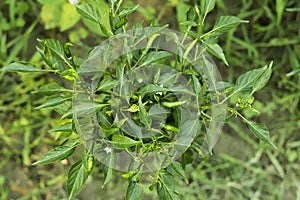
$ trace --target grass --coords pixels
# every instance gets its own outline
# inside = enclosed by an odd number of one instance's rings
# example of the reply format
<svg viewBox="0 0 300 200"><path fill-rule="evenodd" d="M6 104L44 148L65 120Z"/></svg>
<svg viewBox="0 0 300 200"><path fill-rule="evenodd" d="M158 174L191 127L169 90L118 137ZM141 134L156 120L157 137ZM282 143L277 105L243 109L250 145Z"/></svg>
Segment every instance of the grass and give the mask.
<svg viewBox="0 0 300 200"><path fill-rule="evenodd" d="M257 102L253 105L262 112L258 120L267 124L271 131L272 139L279 149L276 150L252 137L239 119L224 128L224 132L214 150L214 155L210 156L207 161L187 168L187 172L190 181L188 185L178 179L179 192L187 199L300 199L300 193L300 141L300 118L299 114L300 84L300 63L300 12L287 10L286 8L299 8L299 2L282 0L272 1L244 1L217 0L217 10L207 16L212 22L219 15L236 15L251 22L241 25L237 30L229 32L221 41L227 58L231 66L226 68L221 65L223 78L233 82L238 75L250 69L265 65L274 60L274 72L270 82L266 88L256 94ZM55 113L45 110L35 110L34 106L40 105L43 99L36 94L30 93L46 82L50 78L41 74L35 75L8 74L0 73L0 142L1 155L0 168L0 199L66 199L65 184L68 169L72 160L64 161L56 164L39 167L34 167L30 164L58 143L56 134L46 132L57 122ZM6 17L9 27L5 30L0 30L1 48L0 65L2 66L13 61L24 59L39 63L40 59L37 55L27 54L35 47L30 43L36 37L35 28L41 25L38 15L32 16L18 14L13 8L21 3L17 1L7 1L0 3L2 16ZM100 185L103 178L100 174L100 169L97 168L78 198L83 200L86 194L99 196L111 199L122 199L126 184L124 179L114 180L115 184L109 183L105 189L101 189ZM174 24L174 17L162 12L163 20ZM16 26L14 16L24 20L28 26ZM155 196L147 195L144 199L157 199ZM40 5L31 2L27 5L34 5L38 10ZM151 6L147 12L140 9L140 12L151 13ZM41 35L47 35L47 31L43 30ZM170 8L162 8L175 10L170 3Z"/></svg>

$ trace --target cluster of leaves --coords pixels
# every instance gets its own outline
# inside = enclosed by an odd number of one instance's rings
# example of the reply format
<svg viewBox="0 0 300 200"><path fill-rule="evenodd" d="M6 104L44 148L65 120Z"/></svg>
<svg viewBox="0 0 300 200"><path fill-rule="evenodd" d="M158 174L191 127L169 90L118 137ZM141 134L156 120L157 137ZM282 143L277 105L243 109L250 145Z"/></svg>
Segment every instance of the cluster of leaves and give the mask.
<svg viewBox="0 0 300 200"><path fill-rule="evenodd" d="M196 107L201 111L199 116L194 123L186 125L188 127L187 131L197 136L180 161L176 161L160 166L159 170L153 172L153 180L147 189L152 190L156 187L157 194L163 199L182 199L181 195L176 192L174 176L185 177L184 167L192 162L201 152L200 147L205 134L201 128L213 119L209 116L209 93L210 89L207 84L183 59L161 50L147 48L119 57L119 63L106 70L104 78L98 81L93 89L99 97L100 105L97 109L98 124L102 129L106 130L105 137L110 141L114 148L123 149L129 152L141 150L145 152L158 149L163 143L170 143L171 139L178 134L179 128L177 107L185 103L177 100L168 89L157 82L141 88L130 96L130 103L127 108L133 115L135 122L146 128L152 128L156 116L159 120L162 114L167 123L162 125L159 135L146 140L137 140L136 133L130 134L119 129L113 118L111 104L109 100L113 90L124 77L123 75L137 66L142 66L154 63L160 63L167 64L187 77L197 99L202 99ZM33 164L46 164L68 158L75 151L76 147L86 142L80 136L76 128L72 104L72 98L74 91L66 88L55 81L41 87L38 91L43 94L49 96L49 100L37 108L53 108L61 115L62 125L50 131L53 132L64 132L66 140L61 145L50 151ZM226 107L230 114L224 121L228 120L233 116L241 117L255 136L275 147L270 138L268 129L264 125L252 121L244 117L239 110L250 108L253 102L253 94L264 87L270 79L272 71L272 63L263 67L249 71L239 77L234 84L224 83L227 97L218 100L218 104L223 104L230 98L243 93L243 98L231 106ZM210 31L204 32L203 28L207 14L212 11L215 5L215 0L207 0L198 5L191 6L186 14L186 20L180 24L185 27L185 35L195 39L190 43L200 42L208 52L220 59L229 66L221 47L217 42L220 35L234 28L241 23L248 22L233 16L221 16ZM73 83L75 88L79 77L79 73L84 60L72 54L70 48L73 44L67 43L63 45L60 41L53 39L39 40L41 46L38 50L48 67L44 70L29 63L16 62L6 66L1 70L23 72L53 72ZM110 6L103 12L108 14L109 24L104 20L100 10L102 1L88 0L76 6L78 12L83 17L97 25L102 33L108 37L112 37L119 33L125 33L126 17L135 11L137 7L122 9L121 5L122 1L110 0ZM67 189L70 199L81 189L93 169L94 163L93 151L84 149L81 160L73 164L68 174ZM142 166L123 174L123 177L128 179L129 183L125 199L141 199L145 188L141 181L143 170ZM114 170L111 166L103 165L104 181L103 186L112 179ZM132 29L137 30L143 27L141 23L137 23ZM159 105L154 112L151 106L155 101ZM214 78L214 71L208 72ZM151 43L155 41L156 37L152 37ZM158 82L161 74L156 75ZM153 22L151 26L159 26ZM176 89L182 91L179 85ZM194 46L189 43L190 49ZM113 154L107 151L108 156ZM170 60L172 56L176 58Z"/></svg>

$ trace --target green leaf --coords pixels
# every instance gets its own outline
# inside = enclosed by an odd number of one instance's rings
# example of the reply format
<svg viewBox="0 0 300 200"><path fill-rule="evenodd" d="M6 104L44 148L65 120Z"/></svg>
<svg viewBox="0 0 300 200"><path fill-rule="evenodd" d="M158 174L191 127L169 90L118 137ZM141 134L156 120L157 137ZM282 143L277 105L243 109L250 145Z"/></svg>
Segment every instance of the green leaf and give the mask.
<svg viewBox="0 0 300 200"><path fill-rule="evenodd" d="M196 95L197 93L197 95L201 92L202 88L200 83L199 82L198 78L194 75L192 75L192 80L191 78L192 82L192 86L195 92Z"/></svg>
<svg viewBox="0 0 300 200"><path fill-rule="evenodd" d="M134 6L136 7L130 8L126 8L121 11L118 15L118 17L126 16L134 12L139 6L139 5Z"/></svg>
<svg viewBox="0 0 300 200"><path fill-rule="evenodd" d="M213 30L209 31L209 33L212 33L216 35L219 35L223 33L228 31L229 30L234 28L241 23L246 23L250 22L246 20L242 20L237 17L233 16L221 16L217 21L215 25L214 26Z"/></svg>
<svg viewBox="0 0 300 200"><path fill-rule="evenodd" d="M69 92L73 92L73 90L67 89L63 87L59 84L56 82L51 82L42 86L36 91L35 92L41 93L45 93L47 95L51 95L55 93Z"/></svg>
<svg viewBox="0 0 300 200"><path fill-rule="evenodd" d="M249 128L252 133L257 137L263 141L268 143L272 145L276 150L277 148L273 142L272 142L270 137L269 135L269 131L265 125L260 123L258 123L251 121L246 121Z"/></svg>
<svg viewBox="0 0 300 200"><path fill-rule="evenodd" d="M187 177L183 168L183 164L179 162L176 161L172 163L167 167L167 171L174 176L178 176L183 179L184 179L187 184L188 182L188 181Z"/></svg>
<svg viewBox="0 0 300 200"><path fill-rule="evenodd" d="M206 18L207 14L213 10L215 6L216 0L205 0L204 4L204 8L203 12L204 14L202 22L203 24L205 19Z"/></svg>
<svg viewBox="0 0 300 200"><path fill-rule="evenodd" d="M259 78L256 80L252 89L251 95L255 92L263 88L269 81L271 77L272 73L272 63L274 62L271 62L269 66L262 67L265 68L265 69Z"/></svg>
<svg viewBox="0 0 300 200"><path fill-rule="evenodd" d="M282 19L286 4L287 1L285 0L276 0L276 7L277 21L277 25L280 25Z"/></svg>
<svg viewBox="0 0 300 200"><path fill-rule="evenodd" d="M197 118L195 119L190 119L186 121L181 125L180 129L180 133L178 135L178 139L180 143L178 144L183 145L189 145L189 143L185 144L180 141L186 141L186 142L193 139L198 133L200 128L200 123L198 119Z"/></svg>
<svg viewBox="0 0 300 200"><path fill-rule="evenodd" d="M52 133L50 132L72 132L72 122L67 122L69 123L66 123L56 128L52 129L48 131L48 132Z"/></svg>
<svg viewBox="0 0 300 200"><path fill-rule="evenodd" d="M285 10L289 12L300 12L300 7L296 7L292 8L286 8Z"/></svg>
<svg viewBox="0 0 300 200"><path fill-rule="evenodd" d="M43 59L51 68L62 71L66 69L66 65L71 66L65 57L65 54L64 49L62 44L59 40L53 39L47 39L43 40L39 39L38 40L44 49L42 50L38 48L38 50L40 53Z"/></svg>
<svg viewBox="0 0 300 200"><path fill-rule="evenodd" d="M112 143L113 147L121 149L125 149L139 144L142 142L140 141L136 141L128 137L121 135L116 135L118 136L113 136L112 139Z"/></svg>
<svg viewBox="0 0 300 200"><path fill-rule="evenodd" d="M218 44L214 44L204 43L207 45L208 49L209 52L215 56L220 59L228 66L229 66L229 65L227 61L223 52L223 50Z"/></svg>
<svg viewBox="0 0 300 200"><path fill-rule="evenodd" d="M45 103L35 108L37 109L46 108L53 107L60 104L64 103L66 101L72 99L70 98L58 97L54 97L56 98L53 98L49 100Z"/></svg>
<svg viewBox="0 0 300 200"><path fill-rule="evenodd" d="M97 87L96 91L107 91L113 89L117 86L118 82L119 81L111 79L109 80L102 80L99 84L98 89Z"/></svg>
<svg viewBox="0 0 300 200"><path fill-rule="evenodd" d="M180 24L183 22L187 21L187 16L186 14L190 8L190 6L182 1L176 1L178 2L176 6L176 14L177 22ZM180 27L179 25L179 30L182 31L186 31L187 29L188 28L184 25L181 25Z"/></svg>
<svg viewBox="0 0 300 200"><path fill-rule="evenodd" d="M151 63L155 62L159 60L166 59L172 56L173 54L169 52L165 51L159 51L157 52L149 52L142 65L141 66L147 65Z"/></svg>
<svg viewBox="0 0 300 200"><path fill-rule="evenodd" d="M143 188L141 184L134 182L130 182L128 188L127 187L126 198L124 199L129 200L140 200L142 198L143 194Z"/></svg>
<svg viewBox="0 0 300 200"><path fill-rule="evenodd" d="M76 10L75 6L74 6L68 2L64 3L62 6L63 13L62 11L59 24L60 30L60 31L64 31L69 29L73 27L80 19L80 15L76 12Z"/></svg>
<svg viewBox="0 0 300 200"><path fill-rule="evenodd" d="M97 23L101 20L101 14L95 5L92 5L94 4L83 2L85 3L82 3L76 6L78 13L82 15L84 17L93 21Z"/></svg>
<svg viewBox="0 0 300 200"><path fill-rule="evenodd" d="M115 157L112 149L112 152L108 153L104 156L103 161L102 167L104 175L104 179L103 181L102 188L104 188L104 187L113 177L114 170L115 164Z"/></svg>
<svg viewBox="0 0 300 200"><path fill-rule="evenodd" d="M101 7L106 7L106 4L102 1L98 2L93 1L89 1L89 3L85 2L80 4L76 6L78 13L82 15L84 17L96 23L100 26L102 32L107 36L108 36L112 35L111 31L110 33L107 24L102 20L102 16L100 10Z"/></svg>
<svg viewBox="0 0 300 200"><path fill-rule="evenodd" d="M67 186L68 198L70 200L73 198L75 194L79 192L82 188L89 175L81 161L79 161L72 165L72 166L68 174Z"/></svg>
<svg viewBox="0 0 300 200"><path fill-rule="evenodd" d="M139 97L138 103L139 105L140 121L148 128L152 127L151 126L151 118L145 108L142 102L142 99L140 95Z"/></svg>
<svg viewBox="0 0 300 200"><path fill-rule="evenodd" d="M0 71L5 71L22 72L47 72L51 71L49 72L54 72L54 70L46 70L38 68L33 65L29 63L21 62L16 62L12 63L0 69Z"/></svg>
<svg viewBox="0 0 300 200"><path fill-rule="evenodd" d="M53 162L62 160L70 156L74 151L78 142L77 141L71 145L67 145L59 146L49 151L44 155L37 161L33 163L33 165L48 164Z"/></svg>
<svg viewBox="0 0 300 200"><path fill-rule="evenodd" d="M271 72L270 69L271 71L270 67L266 66L264 66L264 67L256 69L254 69L243 74L239 76L236 82L236 86L233 92L233 94L239 92L247 90L252 90L254 87L256 91L257 90L264 86L267 83L263 80L259 78L264 74L268 76L263 76L265 77L269 76Z"/></svg>
<svg viewBox="0 0 300 200"><path fill-rule="evenodd" d="M157 193L161 199L166 200L180 200L182 199L179 194L175 191L175 183L174 178L172 175L168 174L161 174L160 177L159 181L156 186L157 188Z"/></svg>
<svg viewBox="0 0 300 200"><path fill-rule="evenodd" d="M159 92L166 92L170 91L170 90L161 86L152 84L148 84L143 87L139 89L138 93L141 94L142 98L143 97L148 94L149 95L155 94Z"/></svg>

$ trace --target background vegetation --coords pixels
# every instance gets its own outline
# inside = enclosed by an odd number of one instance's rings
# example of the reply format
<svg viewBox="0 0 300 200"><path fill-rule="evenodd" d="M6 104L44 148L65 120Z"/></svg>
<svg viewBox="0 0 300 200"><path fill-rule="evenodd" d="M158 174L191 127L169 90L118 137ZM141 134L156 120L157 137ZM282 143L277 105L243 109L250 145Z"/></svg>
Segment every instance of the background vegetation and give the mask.
<svg viewBox="0 0 300 200"><path fill-rule="evenodd" d="M223 133L214 150L214 155L208 157L207 161L197 166L189 166L186 171L190 181L190 185L178 180L178 191L187 199L300 199L300 114L299 109L300 83L300 3L296 0L243 0L239 1L227 0L217 0L216 8L206 18L213 23L207 23L208 28L212 27L217 17L223 15L235 15L242 19L249 20L249 24L242 24L235 30L222 37L221 43L230 66L226 66L220 61L215 59L225 81L234 82L237 76L250 69L257 68L274 61L273 75L268 86L256 94L256 100L253 106L262 113L259 117L252 113L243 113L268 125L273 142L279 147L276 151L270 146L259 142L238 119L226 125ZM67 197L65 183L68 171L73 160L64 160L59 163L41 166L30 165L46 152L61 142L58 139L61 134L47 131L58 125L57 113L49 110L36 110L35 108L46 100L41 94L33 92L53 78L62 81L59 77L42 74L24 74L6 73L0 71L0 156L0 199L63 199ZM76 9L66 0L2 0L0 4L0 68L11 62L21 60L32 62L39 66L43 65L39 54L35 53L36 38L54 38L75 43L73 50L84 57L89 47L101 42L101 35L91 22L83 19L76 13ZM199 1L162 0L158 1L137 1L129 0L124 2L124 7L139 4L138 12L129 17L129 26L144 19L145 25L155 17L160 24L170 24L170 29L183 30L177 23L184 21L188 6ZM104 190L101 186L102 180L101 169L96 169L77 199L123 199L127 180L120 178L109 183ZM144 199L158 199L150 194L144 196ZM108 6L104 2L102 7Z"/></svg>

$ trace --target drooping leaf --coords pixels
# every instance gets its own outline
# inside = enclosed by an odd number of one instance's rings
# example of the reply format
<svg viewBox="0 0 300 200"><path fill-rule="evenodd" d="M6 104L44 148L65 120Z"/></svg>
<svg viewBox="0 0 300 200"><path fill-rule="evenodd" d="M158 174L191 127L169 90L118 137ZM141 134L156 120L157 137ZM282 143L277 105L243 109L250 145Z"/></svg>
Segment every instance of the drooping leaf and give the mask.
<svg viewBox="0 0 300 200"><path fill-rule="evenodd" d="M138 103L139 105L140 121L148 128L150 128L151 124L151 117L149 115L142 102L142 99L140 95L139 97Z"/></svg>
<svg viewBox="0 0 300 200"><path fill-rule="evenodd" d="M124 199L129 200L140 200L142 198L143 194L143 188L141 184L134 182L130 182L128 188L127 187L126 198Z"/></svg>
<svg viewBox="0 0 300 200"><path fill-rule="evenodd" d="M172 175L168 174L161 174L160 177L160 181L157 183L156 188L157 186L157 193L161 199L168 200L182 200L182 199L179 194L175 191L175 183L174 178Z"/></svg>
<svg viewBox="0 0 300 200"><path fill-rule="evenodd" d="M105 185L111 180L112 180L114 171L115 163L115 158L113 152L108 152L104 158L103 161L102 167L104 175L104 179L103 182L102 187L103 189Z"/></svg>
<svg viewBox="0 0 300 200"><path fill-rule="evenodd" d="M176 161L174 163L173 161L170 165L171 167L174 171L178 175L182 178L186 178L186 175L181 163L180 163Z"/></svg>
<svg viewBox="0 0 300 200"><path fill-rule="evenodd" d="M257 137L263 141L268 143L272 145L276 150L277 148L273 142L272 142L269 134L269 130L267 128L264 124L258 123L251 121L247 121L247 124L251 132Z"/></svg>
<svg viewBox="0 0 300 200"><path fill-rule="evenodd" d="M196 95L197 95L201 92L202 88L200 83L199 82L198 78L194 75L192 75L192 80L191 78L192 82L192 86Z"/></svg>
<svg viewBox="0 0 300 200"><path fill-rule="evenodd" d="M13 63L12 63L0 69L0 71L5 71L22 72L47 72L51 71L54 72L54 70L47 70L38 68L33 65L29 63L21 62L15 62Z"/></svg>
<svg viewBox="0 0 300 200"><path fill-rule="evenodd" d="M82 162L83 161L79 161L72 165L72 166L70 170L69 169L67 184L68 199L70 200L81 190L89 175L89 174L86 170Z"/></svg>
<svg viewBox="0 0 300 200"><path fill-rule="evenodd" d="M220 59L228 66L229 66L229 65L227 61L222 48L217 44L213 44L205 43L207 45L208 49L209 52L215 56Z"/></svg>
<svg viewBox="0 0 300 200"><path fill-rule="evenodd" d="M72 99L70 98L60 97L57 97L53 98L49 100L45 103L35 108L37 109L46 108L53 107L60 104L64 103L66 101Z"/></svg>
<svg viewBox="0 0 300 200"><path fill-rule="evenodd" d="M60 146L57 147L49 151L39 159L39 160L34 163L33 164L33 165L48 164L53 162L62 160L70 156L74 151L76 147L77 143L78 142L74 142L72 145L68 144Z"/></svg>
<svg viewBox="0 0 300 200"><path fill-rule="evenodd" d="M116 135L118 136L113 136L112 139L112 143L113 147L121 149L125 149L139 144L141 143L141 141L137 141L125 136L121 135Z"/></svg>

